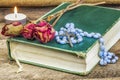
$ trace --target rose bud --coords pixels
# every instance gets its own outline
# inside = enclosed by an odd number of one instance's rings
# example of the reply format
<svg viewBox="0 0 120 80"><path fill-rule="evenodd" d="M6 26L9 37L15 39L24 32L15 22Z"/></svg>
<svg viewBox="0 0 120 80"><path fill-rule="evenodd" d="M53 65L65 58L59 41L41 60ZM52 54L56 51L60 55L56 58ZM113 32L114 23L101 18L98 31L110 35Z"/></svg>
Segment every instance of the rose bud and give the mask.
<svg viewBox="0 0 120 80"><path fill-rule="evenodd" d="M55 34L55 31L52 26L48 23L44 21L43 21L39 23L38 23L36 27L35 28L35 34L34 34L36 39L40 41L42 43L46 43L50 41L54 38Z"/></svg>
<svg viewBox="0 0 120 80"><path fill-rule="evenodd" d="M43 20L44 21L40 21L37 25L42 27L43 26L47 25L48 23L47 22Z"/></svg>
<svg viewBox="0 0 120 80"><path fill-rule="evenodd" d="M42 21L37 24L36 25L36 30L39 30L41 32L46 32L48 30L48 26L46 25L50 25L45 21Z"/></svg>
<svg viewBox="0 0 120 80"><path fill-rule="evenodd" d="M2 29L1 35L2 34L3 35L12 37L20 35L23 28L23 25L19 22L12 22L14 23L6 24Z"/></svg>
<svg viewBox="0 0 120 80"><path fill-rule="evenodd" d="M29 39L33 39L34 37L34 29L36 25L33 23L27 23L29 24L25 25L22 31L22 34L24 38Z"/></svg>

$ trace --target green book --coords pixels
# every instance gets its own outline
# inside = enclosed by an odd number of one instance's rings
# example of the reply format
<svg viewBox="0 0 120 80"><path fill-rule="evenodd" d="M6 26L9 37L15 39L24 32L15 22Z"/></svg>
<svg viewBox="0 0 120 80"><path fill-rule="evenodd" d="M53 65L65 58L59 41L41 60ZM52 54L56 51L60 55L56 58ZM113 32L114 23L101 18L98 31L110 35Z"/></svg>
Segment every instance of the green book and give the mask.
<svg viewBox="0 0 120 80"><path fill-rule="evenodd" d="M8 39L7 44L8 44L9 56L11 60L14 60L14 54L16 54L16 56L21 62L30 64L34 65L48 68L71 73L81 75L85 75L89 73L95 66L99 61L100 59L98 55L99 50L99 46L98 39L88 38L84 37L82 42L78 44L74 44L73 48L69 46L69 44L62 45L57 43L55 40L55 39L50 42L45 44L41 44L39 41L35 40L27 40L22 37L16 37ZM55 30L59 30L61 26L62 27L65 26L66 23L70 22L74 23L76 27L88 32L95 32L100 33L103 37L105 41L105 45L107 50L108 50L118 41L120 37L119 32L120 32L119 28L120 22L119 20L120 16L120 11L118 10L113 9L104 7L96 6L95 6L82 5L72 10L65 13L58 21L55 26L54 25ZM37 20L37 22L42 18L43 18L57 12L58 11L67 7L70 3L64 3L47 13L43 16Z"/></svg>

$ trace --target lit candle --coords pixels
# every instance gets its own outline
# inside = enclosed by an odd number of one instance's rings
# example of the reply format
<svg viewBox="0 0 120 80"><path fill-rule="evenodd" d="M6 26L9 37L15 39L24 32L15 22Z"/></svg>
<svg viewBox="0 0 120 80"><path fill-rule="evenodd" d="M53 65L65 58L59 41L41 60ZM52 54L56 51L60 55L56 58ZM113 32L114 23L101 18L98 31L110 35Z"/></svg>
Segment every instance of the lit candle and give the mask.
<svg viewBox="0 0 120 80"><path fill-rule="evenodd" d="M15 5L14 9L14 13L16 19L17 17L17 7Z"/></svg>
<svg viewBox="0 0 120 80"><path fill-rule="evenodd" d="M5 16L5 18L6 24L7 24L17 21L21 22L23 25L26 24L26 15L21 13L18 13L17 7L15 5L14 9L14 13L9 14Z"/></svg>

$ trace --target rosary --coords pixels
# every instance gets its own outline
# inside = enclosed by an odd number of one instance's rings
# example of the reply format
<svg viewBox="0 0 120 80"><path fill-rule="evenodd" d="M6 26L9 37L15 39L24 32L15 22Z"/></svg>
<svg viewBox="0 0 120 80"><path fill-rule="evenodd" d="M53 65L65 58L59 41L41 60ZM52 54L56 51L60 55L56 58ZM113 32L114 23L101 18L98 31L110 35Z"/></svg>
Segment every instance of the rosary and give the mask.
<svg viewBox="0 0 120 80"><path fill-rule="evenodd" d="M93 32L89 33L85 31L81 30L83 29L75 28L75 27L74 23L68 23L64 26L66 27L62 27L61 26L60 31L56 31L55 36L55 40L56 38L57 43L61 44L65 44L69 43L72 48L73 46L73 44L79 44L83 41L83 37L85 37L97 39L99 40L100 47L99 48L100 50L98 54L100 58L100 60L99 64L103 66L107 65L108 64L113 63L113 64L117 62L118 58L114 53L110 52L105 49L104 39L102 37L100 33L95 33Z"/></svg>

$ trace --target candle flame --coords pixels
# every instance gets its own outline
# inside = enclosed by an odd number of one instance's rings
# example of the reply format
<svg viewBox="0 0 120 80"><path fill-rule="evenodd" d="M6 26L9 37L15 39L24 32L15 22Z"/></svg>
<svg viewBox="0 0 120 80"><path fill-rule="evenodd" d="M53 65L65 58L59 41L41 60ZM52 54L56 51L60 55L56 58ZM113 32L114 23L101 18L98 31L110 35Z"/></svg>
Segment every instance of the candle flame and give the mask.
<svg viewBox="0 0 120 80"><path fill-rule="evenodd" d="M15 5L14 9L14 13L16 19L17 17L17 7Z"/></svg>
<svg viewBox="0 0 120 80"><path fill-rule="evenodd" d="M14 13L17 13L17 7L15 5L14 9Z"/></svg>

